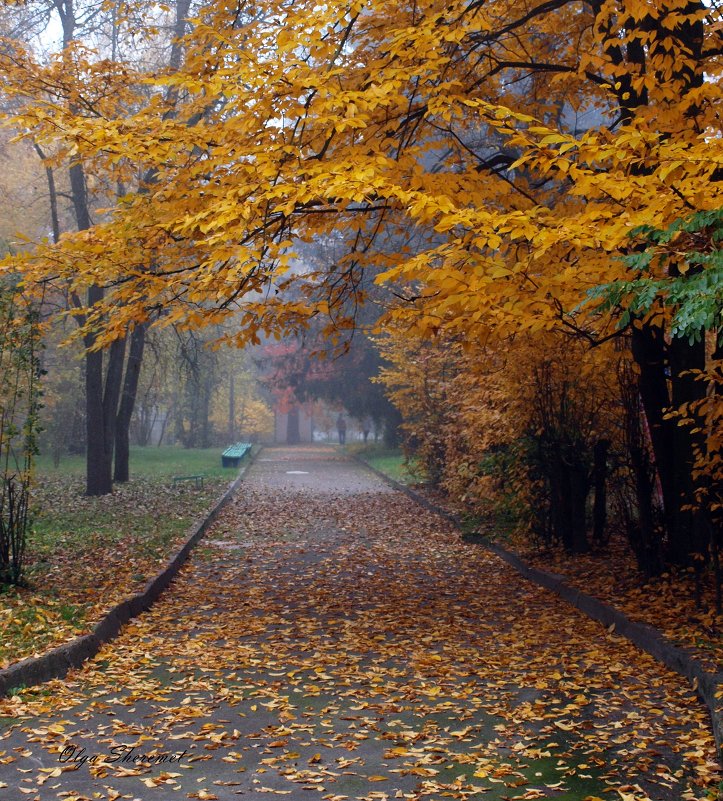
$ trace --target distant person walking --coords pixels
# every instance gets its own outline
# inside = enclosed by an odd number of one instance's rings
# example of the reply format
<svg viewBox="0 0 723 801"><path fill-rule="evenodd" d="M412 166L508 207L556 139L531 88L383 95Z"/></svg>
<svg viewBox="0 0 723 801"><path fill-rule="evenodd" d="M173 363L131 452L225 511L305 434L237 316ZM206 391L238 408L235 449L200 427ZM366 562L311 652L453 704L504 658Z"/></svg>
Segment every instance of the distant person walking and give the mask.
<svg viewBox="0 0 723 801"><path fill-rule="evenodd" d="M344 416L340 413L338 416L336 423L337 427L339 440L339 444L344 445L346 440L346 435L347 425Z"/></svg>

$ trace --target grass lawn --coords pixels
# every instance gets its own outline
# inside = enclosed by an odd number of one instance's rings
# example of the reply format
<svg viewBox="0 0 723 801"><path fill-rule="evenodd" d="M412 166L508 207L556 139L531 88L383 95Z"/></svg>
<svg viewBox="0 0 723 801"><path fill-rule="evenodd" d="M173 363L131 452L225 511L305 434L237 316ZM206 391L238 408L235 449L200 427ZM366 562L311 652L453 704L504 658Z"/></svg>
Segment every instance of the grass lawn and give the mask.
<svg viewBox="0 0 723 801"><path fill-rule="evenodd" d="M390 449L378 444L353 444L346 446L348 452L352 453L391 478L401 483L410 484L417 483L425 479L415 466L414 458L409 463L400 449Z"/></svg>
<svg viewBox="0 0 723 801"><path fill-rule="evenodd" d="M150 477L157 480L170 479L177 475L202 474L209 477L226 477L230 479L235 476L235 471L221 467L221 455L222 448L188 449L167 446L161 447L136 447L131 447L130 464L132 477ZM85 477L85 458L81 456L64 456L58 467L54 467L51 457L41 454L37 459L37 470L39 479L61 475Z"/></svg>
<svg viewBox="0 0 723 801"><path fill-rule="evenodd" d="M65 457L56 469L48 456L38 458L32 532L28 538L26 575L28 587L0 590L0 666L5 666L24 657L42 651L89 630L105 610L142 587L160 569L177 546L185 539L186 532L237 475L237 470L221 467L221 448L190 450L168 447L131 449L131 482L116 486L112 495L92 498L84 496L84 457ZM174 475L204 475L204 488L197 489L194 482L173 483Z"/></svg>

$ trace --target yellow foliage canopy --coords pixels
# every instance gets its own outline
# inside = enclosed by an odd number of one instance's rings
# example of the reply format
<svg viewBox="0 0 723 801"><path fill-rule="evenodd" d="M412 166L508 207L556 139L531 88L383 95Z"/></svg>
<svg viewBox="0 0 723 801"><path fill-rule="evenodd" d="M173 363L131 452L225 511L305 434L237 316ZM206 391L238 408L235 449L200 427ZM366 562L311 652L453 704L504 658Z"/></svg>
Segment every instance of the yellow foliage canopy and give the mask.
<svg viewBox="0 0 723 801"><path fill-rule="evenodd" d="M129 175L153 176L140 190L121 199L91 231L66 235L58 247L41 246L33 255L7 265L33 281L64 278L77 290L95 282L111 289L90 318L105 324L108 338L120 334L128 320L154 320L196 327L241 312L238 339L256 339L260 331L283 332L344 299L338 280L368 269L414 302L400 303L390 314L422 337L442 329L471 341L581 322L576 311L587 290L623 275L625 267L615 258L628 247L631 230L643 224L660 229L688 213L720 206L720 57L713 9L687 0L590 4L562 0L537 7L507 0L495 4L430 1L412 5L384 2L317 4L263 0L240 11L220 2L193 21L181 69L144 75L100 59L79 46L44 68L25 55L6 62L6 89L24 101L14 121L99 173L129 182ZM333 232L342 232L349 252L336 266L333 290L327 274L290 269L293 244ZM396 246L377 247L382 229ZM301 289L288 301L282 294L292 283Z"/></svg>

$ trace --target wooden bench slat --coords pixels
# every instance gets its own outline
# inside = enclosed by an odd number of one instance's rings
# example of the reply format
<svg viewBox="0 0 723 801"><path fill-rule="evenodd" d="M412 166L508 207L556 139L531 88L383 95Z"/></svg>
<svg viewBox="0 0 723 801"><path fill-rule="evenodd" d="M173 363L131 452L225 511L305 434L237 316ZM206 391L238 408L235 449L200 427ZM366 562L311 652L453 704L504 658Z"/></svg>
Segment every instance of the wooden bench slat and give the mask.
<svg viewBox="0 0 723 801"><path fill-rule="evenodd" d="M222 453L222 466L227 467L237 467L240 461L252 447L251 443L238 442L225 449Z"/></svg>
<svg viewBox="0 0 723 801"><path fill-rule="evenodd" d="M236 443L236 444L228 447L224 452L225 454L229 454L233 452L244 452L252 446L248 443Z"/></svg>

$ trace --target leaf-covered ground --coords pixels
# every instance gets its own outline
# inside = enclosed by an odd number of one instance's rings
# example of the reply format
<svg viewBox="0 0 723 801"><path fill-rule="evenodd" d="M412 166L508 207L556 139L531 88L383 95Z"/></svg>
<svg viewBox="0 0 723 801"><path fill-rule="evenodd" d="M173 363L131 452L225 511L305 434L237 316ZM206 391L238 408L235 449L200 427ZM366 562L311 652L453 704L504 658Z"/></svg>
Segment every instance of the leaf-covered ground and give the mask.
<svg viewBox="0 0 723 801"><path fill-rule="evenodd" d="M660 576L644 581L628 542L620 531L612 531L610 541L601 547L593 543L589 554L568 555L560 548L540 548L524 536L501 540L503 545L519 554L528 563L540 569L564 576L568 583L622 611L632 620L648 624L658 629L672 642L689 650L710 672L719 672L723 663L723 618L716 612L714 576L711 569L704 573L697 587L693 570L672 569ZM419 484L414 490L439 506L464 516L465 512L450 498L428 487ZM473 517L468 527L499 540L494 524L476 521Z"/></svg>
<svg viewBox="0 0 723 801"><path fill-rule="evenodd" d="M265 798L276 793L292 799L561 799L673 800L714 798L718 779L707 714L683 680L539 588L529 584L494 557L465 542L443 522L329 449L268 449L256 463L237 496L158 605L131 624L83 670L68 678L0 702L6 729L0 741L0 777L9 798L76 799Z"/></svg>
<svg viewBox="0 0 723 801"><path fill-rule="evenodd" d="M192 482L173 484L172 475L191 472L183 462L188 452L165 449L152 449L150 457L133 452L140 464L138 474L127 484L117 485L112 495L92 498L84 496L83 480L72 462L69 471L64 463L59 470L42 470L34 495L37 509L28 545L27 587L0 592L0 668L67 641L75 635L88 632L103 613L127 596L142 589L146 581L157 573L186 535L188 528L224 490L236 472L219 470L206 477L203 489L196 489ZM194 473L199 466L221 465L217 448L211 453L195 454Z"/></svg>
<svg viewBox="0 0 723 801"><path fill-rule="evenodd" d="M699 601L692 572L671 570L663 575L645 582L642 578L628 545L621 537L615 537L606 547L593 549L589 554L572 557L560 552L539 552L528 548L520 550L527 561L542 569L566 576L571 584L624 612L630 619L650 624L658 629L672 642L689 650L712 672L719 672L723 664L723 619L715 611L715 592L712 571L703 577Z"/></svg>

